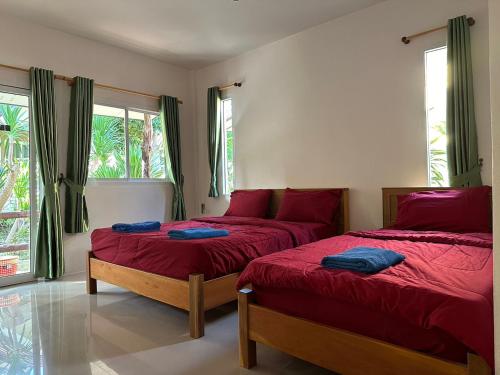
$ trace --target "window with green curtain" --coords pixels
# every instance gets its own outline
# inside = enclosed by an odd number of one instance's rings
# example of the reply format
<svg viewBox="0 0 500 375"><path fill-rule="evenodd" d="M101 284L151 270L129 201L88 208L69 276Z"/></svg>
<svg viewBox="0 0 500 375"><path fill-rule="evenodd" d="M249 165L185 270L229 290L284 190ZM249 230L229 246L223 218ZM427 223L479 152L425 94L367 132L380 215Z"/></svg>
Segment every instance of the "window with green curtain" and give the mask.
<svg viewBox="0 0 500 375"><path fill-rule="evenodd" d="M100 180L130 179L135 180L170 180L170 166L166 157L164 129L161 119L160 113L144 109L120 107L106 105L94 104L93 114L92 135L89 168L89 178Z"/></svg>

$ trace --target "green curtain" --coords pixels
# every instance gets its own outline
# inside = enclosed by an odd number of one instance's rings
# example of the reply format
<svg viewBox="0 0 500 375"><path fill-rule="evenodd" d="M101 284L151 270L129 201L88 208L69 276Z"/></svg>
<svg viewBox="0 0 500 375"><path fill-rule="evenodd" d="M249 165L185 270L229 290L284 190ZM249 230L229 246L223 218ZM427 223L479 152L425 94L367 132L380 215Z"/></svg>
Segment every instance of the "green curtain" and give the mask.
<svg viewBox="0 0 500 375"><path fill-rule="evenodd" d="M75 77L72 88L71 96L67 159L67 169L64 181L66 185L65 218L65 231L68 233L82 233L88 231L88 214L84 190L87 181L89 158L90 153L93 110L93 95L94 81L90 79L81 77Z"/></svg>
<svg viewBox="0 0 500 375"><path fill-rule="evenodd" d="M174 220L186 220L186 212L183 191L184 177L182 173L181 158L180 130L179 119L179 106L177 98L168 96L160 96L160 105L161 117L165 134L166 141L171 170L171 178L174 186L172 202L172 213L171 218Z"/></svg>
<svg viewBox="0 0 500 375"><path fill-rule="evenodd" d="M478 152L478 147L474 103L472 65L470 35L470 28L466 16L461 16L448 21L448 36L447 49L448 71L447 108L447 129L448 143L447 147L448 161L448 166L450 177L450 185L454 187L469 186L478 186L482 185Z"/></svg>
<svg viewBox="0 0 500 375"><path fill-rule="evenodd" d="M54 86L54 75L52 71L36 68L30 68L30 80L32 103L32 118L38 162L41 180L43 184L43 196L41 201L40 216L38 226L38 234L35 255L35 276L53 279L61 277L64 272L63 248L58 176L57 137Z"/></svg>
<svg viewBox="0 0 500 375"><path fill-rule="evenodd" d="M211 177L210 182L209 197L218 197L219 195L217 178L219 173L218 172L220 161L221 128L220 110L221 100L220 91L218 87L212 87L208 89L207 98L207 117L209 162Z"/></svg>

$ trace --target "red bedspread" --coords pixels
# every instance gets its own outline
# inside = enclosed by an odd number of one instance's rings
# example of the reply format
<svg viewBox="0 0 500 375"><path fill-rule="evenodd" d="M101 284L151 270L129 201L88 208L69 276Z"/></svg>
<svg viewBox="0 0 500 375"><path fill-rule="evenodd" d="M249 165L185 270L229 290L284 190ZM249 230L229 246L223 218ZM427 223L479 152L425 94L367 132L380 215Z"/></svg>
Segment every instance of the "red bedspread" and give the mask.
<svg viewBox="0 0 500 375"><path fill-rule="evenodd" d="M166 276L187 280L190 273L203 273L206 280L242 270L252 259L278 251L315 241L333 235L334 227L316 223L294 223L263 219L232 217L198 218L190 221L167 223L162 225L160 232L126 234L113 232L110 227L94 230L91 237L93 254L104 261ZM227 229L231 234L225 237L191 240L173 240L168 238L167 232L172 229L191 228L196 227L210 227Z"/></svg>
<svg viewBox="0 0 500 375"><path fill-rule="evenodd" d="M239 287L251 282L257 290L294 290L304 295L316 296L380 315L437 333L444 333L487 360L493 369L492 251L492 234L456 234L440 232L422 232L387 230L378 231L353 232L342 236L331 238L257 259L250 263L240 277ZM324 256L341 252L356 246L368 246L391 249L405 255L407 259L402 263L374 275L368 275L342 270L331 270L323 268L318 264ZM390 337L390 333L378 331L378 338ZM414 347L411 337L407 337L408 347ZM352 321L350 326L361 327L362 323ZM308 307L302 305L297 311L303 311ZM366 330L361 328L358 333L365 334ZM324 314L335 314L335 310L326 312Z"/></svg>

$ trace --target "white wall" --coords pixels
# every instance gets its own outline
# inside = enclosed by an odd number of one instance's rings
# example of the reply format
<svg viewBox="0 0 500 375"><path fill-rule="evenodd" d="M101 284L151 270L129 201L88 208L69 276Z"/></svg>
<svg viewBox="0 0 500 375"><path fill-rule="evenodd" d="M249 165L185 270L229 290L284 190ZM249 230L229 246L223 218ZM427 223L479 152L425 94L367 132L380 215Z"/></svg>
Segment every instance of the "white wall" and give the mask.
<svg viewBox="0 0 500 375"><path fill-rule="evenodd" d="M489 0L489 7L490 33L490 66L491 88L491 106L492 126L493 160L493 202L494 240L494 294L495 326L495 355L496 373L500 373L500 323L500 290L497 285L500 285L500 244L498 236L500 235L500 148L500 36L500 2L497 0Z"/></svg>
<svg viewBox="0 0 500 375"><path fill-rule="evenodd" d="M194 194L193 174L195 159L192 155L191 103L188 71L133 53L16 19L12 17L0 16L0 45L2 45L1 63L26 67L35 66L53 69L55 73L70 76L80 75L93 78L98 82L150 93L177 96L185 102L181 107L181 130L184 173L186 177L185 190L189 213L193 211L192 198ZM170 217L171 187L170 183L90 183L87 189L87 199L89 210L91 230L97 227L108 226L117 221L130 221L147 219L164 221ZM69 116L70 87L60 81L56 81L56 100L58 127L58 147L60 166L60 171L65 172L66 167L67 135ZM65 235L64 243L67 274L85 270L84 255L90 247L90 233L75 235ZM139 108L158 110L158 101L122 94L118 95L105 90L95 89L95 103L126 105ZM0 84L28 87L29 83L27 74L0 69ZM64 203L64 187L61 192L62 203Z"/></svg>
<svg viewBox="0 0 500 375"><path fill-rule="evenodd" d="M206 89L211 86L242 80L243 88L232 89L234 114L236 188L281 187L348 187L352 189L351 200L352 225L353 229L380 227L382 223L381 186L427 186L426 133L424 83L424 50L446 45L446 32L442 31L417 39L405 46L399 41L402 36L446 24L447 19L464 14L477 19L472 34L476 104L480 149L480 156L484 158L483 181L491 184L491 162L488 55L488 21L487 0L444 0L390 0L329 22L229 60L198 71L194 75L196 94L196 122L198 138L198 210L202 202L206 203L209 215L221 213L228 206L225 198L213 199L207 197L209 176L206 140Z"/></svg>
<svg viewBox="0 0 500 375"><path fill-rule="evenodd" d="M236 184L237 188L276 187L351 187L352 228L368 228L381 226L381 186L427 185L423 52L446 43L446 32L439 32L418 39L405 47L399 37L446 23L446 19L466 13L478 21L473 28L473 52L480 155L484 158L483 181L491 184L491 163L488 49L488 16L486 0L419 0L390 0L383 3L329 22L229 60L192 73L147 57L9 17L0 15L1 63L23 66L41 66L67 76L79 75L91 77L100 82L141 91L178 96L185 102L181 107L181 129L186 198L189 217L200 214L200 203L206 203L209 214L220 214L227 206L226 198L212 199L207 197L209 177L206 140L206 88L242 79L244 87L230 91L234 101ZM123 183L89 184L87 192L92 229L119 221L168 218L172 188L167 184ZM60 171L65 171L67 126L70 87L59 81L56 86L59 133ZM89 234L65 236L67 269L69 273L83 270L83 253L90 247ZM119 95L96 89L96 102L155 109L157 103L139 97ZM0 84L28 87L27 74L0 69Z"/></svg>

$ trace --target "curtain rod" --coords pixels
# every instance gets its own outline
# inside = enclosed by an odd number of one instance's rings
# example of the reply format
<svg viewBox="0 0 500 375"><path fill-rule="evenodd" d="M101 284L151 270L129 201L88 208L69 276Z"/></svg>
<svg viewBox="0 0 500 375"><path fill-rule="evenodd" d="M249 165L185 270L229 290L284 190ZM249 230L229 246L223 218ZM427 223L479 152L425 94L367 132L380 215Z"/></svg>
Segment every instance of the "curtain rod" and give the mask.
<svg viewBox="0 0 500 375"><path fill-rule="evenodd" d="M94 87L119 92L141 96L159 100L160 96L142 92L131 90L121 88L113 86L98 83L94 83ZM5 64L0 64L0 68L4 68L19 71L25 72L29 72L29 69L19 67ZM67 82L68 85L72 85L74 79L63 75L54 74L54 78L60 80ZM183 101L177 98L178 104L183 104Z"/></svg>
<svg viewBox="0 0 500 375"><path fill-rule="evenodd" d="M446 29L447 25L443 26L442 26L425 31L408 36L404 36L400 39L405 44L409 44L412 39L425 35L441 30ZM468 17L467 20L469 25L472 26L476 23L475 19L471 17Z"/></svg>
<svg viewBox="0 0 500 375"><path fill-rule="evenodd" d="M240 82L234 82L234 83L219 87L218 87L220 91L222 91L230 89L234 87L241 87L242 85L242 83Z"/></svg>

